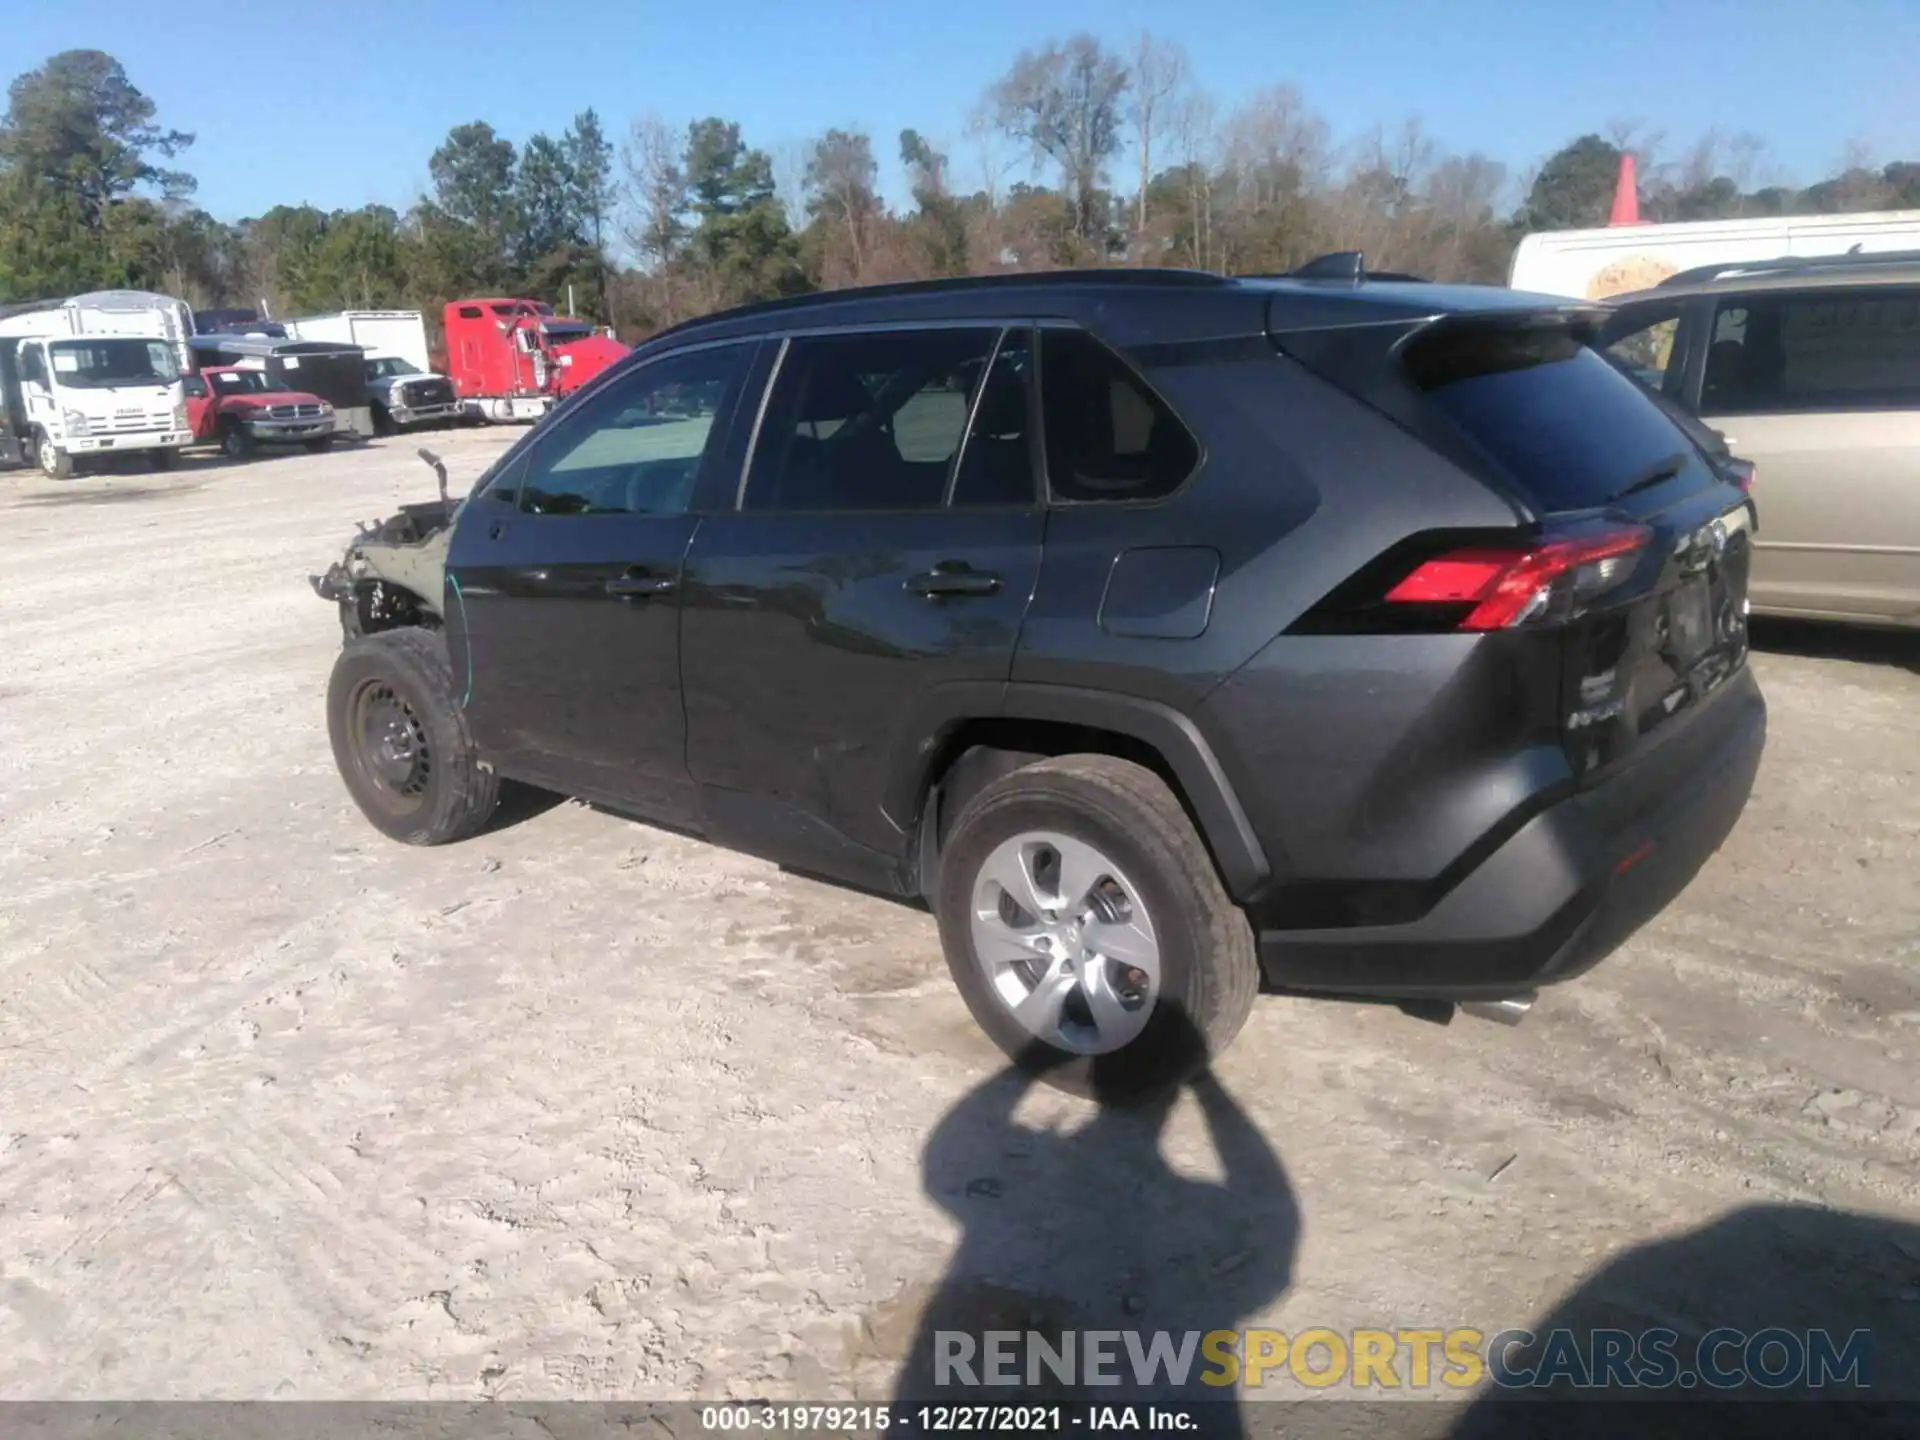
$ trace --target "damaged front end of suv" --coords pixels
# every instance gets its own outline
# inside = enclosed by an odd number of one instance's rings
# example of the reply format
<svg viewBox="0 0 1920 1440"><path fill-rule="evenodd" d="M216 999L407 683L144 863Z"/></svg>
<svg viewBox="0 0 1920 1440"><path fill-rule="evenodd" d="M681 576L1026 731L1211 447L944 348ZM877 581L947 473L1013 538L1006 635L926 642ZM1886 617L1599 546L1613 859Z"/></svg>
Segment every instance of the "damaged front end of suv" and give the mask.
<svg viewBox="0 0 1920 1440"><path fill-rule="evenodd" d="M445 564L455 516L462 503L449 500L445 463L424 448L418 454L437 472L439 500L400 506L397 514L360 527L341 558L323 574L308 576L316 595L337 604L345 639L406 627L442 629Z"/></svg>

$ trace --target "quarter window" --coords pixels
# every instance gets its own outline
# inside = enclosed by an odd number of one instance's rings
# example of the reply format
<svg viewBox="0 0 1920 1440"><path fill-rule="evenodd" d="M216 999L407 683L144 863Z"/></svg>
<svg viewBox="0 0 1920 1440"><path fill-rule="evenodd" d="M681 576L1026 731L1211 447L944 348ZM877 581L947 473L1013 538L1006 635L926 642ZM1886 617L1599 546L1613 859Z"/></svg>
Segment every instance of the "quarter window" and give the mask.
<svg viewBox="0 0 1920 1440"><path fill-rule="evenodd" d="M1632 321L1634 329L1611 337L1606 345L1606 353L1647 388L1659 392L1667 390L1676 356L1675 347L1679 323L1677 309L1653 315L1641 311Z"/></svg>
<svg viewBox="0 0 1920 1440"><path fill-rule="evenodd" d="M1148 500L1163 497L1179 487L1199 463L1199 445L1177 416L1106 347L1085 332L1065 330L1042 331L1040 380L1049 490L1054 500L1075 502Z"/></svg>
<svg viewBox="0 0 1920 1440"><path fill-rule="evenodd" d="M638 368L584 401L535 443L520 486L520 508L542 515L680 514L689 507L702 461L735 403L755 347L749 342L666 357Z"/></svg>
<svg viewBox="0 0 1920 1440"><path fill-rule="evenodd" d="M744 498L748 510L916 510L942 507L954 480L976 395L1000 335L996 329L984 328L872 332L791 339L761 425ZM990 455L981 460L982 471L996 467Z"/></svg>

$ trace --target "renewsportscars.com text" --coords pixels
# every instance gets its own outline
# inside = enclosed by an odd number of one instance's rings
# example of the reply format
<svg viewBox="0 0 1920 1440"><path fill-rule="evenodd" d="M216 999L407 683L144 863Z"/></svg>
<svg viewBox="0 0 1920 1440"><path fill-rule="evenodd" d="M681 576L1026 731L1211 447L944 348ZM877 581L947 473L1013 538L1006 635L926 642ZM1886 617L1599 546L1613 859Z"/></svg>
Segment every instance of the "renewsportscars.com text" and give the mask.
<svg viewBox="0 0 1920 1440"><path fill-rule="evenodd" d="M1673 1329L1553 1331L1416 1328L1335 1330L1315 1327L1292 1334L1270 1329L1201 1332L1083 1331L1051 1335L1020 1331L936 1332L933 1382L938 1389L1037 1385L1171 1387L1293 1384L1317 1390L1341 1385L1368 1390L1470 1389L1486 1381L1503 1389L1790 1389L1865 1390L1871 1388L1871 1332L1716 1329L1690 1343Z"/></svg>

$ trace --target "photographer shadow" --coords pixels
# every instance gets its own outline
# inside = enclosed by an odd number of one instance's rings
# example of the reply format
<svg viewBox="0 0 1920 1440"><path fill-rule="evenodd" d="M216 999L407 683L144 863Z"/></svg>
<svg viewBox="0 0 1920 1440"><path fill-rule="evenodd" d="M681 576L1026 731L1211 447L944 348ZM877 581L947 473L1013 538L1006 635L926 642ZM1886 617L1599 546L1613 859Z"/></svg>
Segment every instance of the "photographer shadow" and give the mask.
<svg viewBox="0 0 1920 1440"><path fill-rule="evenodd" d="M1202 1381L1222 1371L1204 1357L1199 1338L1210 1331L1237 1329L1287 1292L1299 1233L1299 1210L1281 1162L1243 1110L1207 1070L1180 1086L1123 1096L1094 1089L1101 1108L1073 1131L1032 1128L1014 1113L1041 1076L1018 1065L999 1073L964 1097L936 1126L923 1150L923 1187L962 1226L962 1238L926 1310L895 1387L896 1405L1094 1403L1192 1406L1206 1433L1239 1435L1243 1425L1233 1387ZM1177 1173L1162 1154L1162 1142L1182 1093L1193 1096L1222 1178L1200 1179ZM1159 1336L1165 1350L1188 1352L1184 1376L1162 1364L1140 1385L1127 1331L1145 1356ZM1016 1332L1006 1352L1018 1384L984 1384L991 1369L987 1332ZM1086 1339L1098 1331L1117 1332L1105 1344L1112 1384L1088 1383ZM1030 1334L1061 1356L1074 1346L1071 1383L1029 1350Z"/></svg>

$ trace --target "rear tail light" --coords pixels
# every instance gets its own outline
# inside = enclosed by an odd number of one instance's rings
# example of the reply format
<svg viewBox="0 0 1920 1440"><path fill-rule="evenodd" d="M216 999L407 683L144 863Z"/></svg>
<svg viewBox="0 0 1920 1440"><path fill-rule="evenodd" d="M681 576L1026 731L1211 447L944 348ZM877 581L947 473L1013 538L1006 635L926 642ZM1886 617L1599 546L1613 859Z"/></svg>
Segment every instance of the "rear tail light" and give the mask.
<svg viewBox="0 0 1920 1440"><path fill-rule="evenodd" d="M1475 547L1450 551L1421 562L1383 596L1388 607L1446 607L1459 612L1451 628L1473 631L1497 630L1534 622L1569 618L1630 577L1653 534L1648 528L1634 525L1571 538L1545 540L1526 547Z"/></svg>

